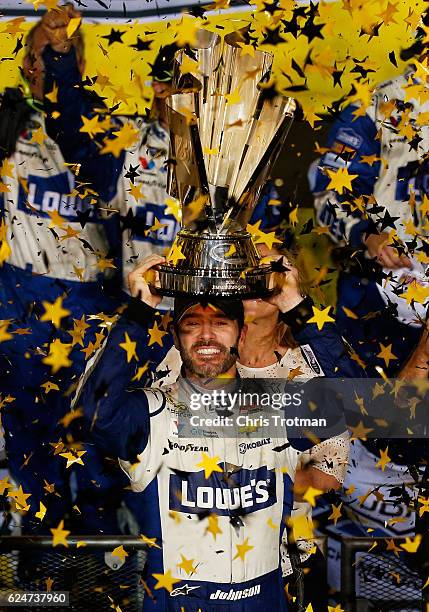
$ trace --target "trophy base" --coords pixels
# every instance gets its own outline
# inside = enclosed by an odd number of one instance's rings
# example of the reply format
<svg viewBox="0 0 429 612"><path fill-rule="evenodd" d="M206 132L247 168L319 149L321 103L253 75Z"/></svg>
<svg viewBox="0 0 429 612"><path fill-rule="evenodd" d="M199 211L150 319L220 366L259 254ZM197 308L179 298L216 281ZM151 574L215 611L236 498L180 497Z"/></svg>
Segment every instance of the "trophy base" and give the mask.
<svg viewBox="0 0 429 612"><path fill-rule="evenodd" d="M260 258L249 233L243 230L231 234L195 233L183 228L177 235L172 251L181 255L174 264L168 261L157 266L161 290L158 291L163 295L171 296L187 294L187 295L228 297L241 299L266 296L270 295L269 284L271 269L270 264L260 265Z"/></svg>
<svg viewBox="0 0 429 612"><path fill-rule="evenodd" d="M161 288L157 288L157 292L165 296L195 295L200 296L209 296L225 298L248 299L266 297L272 294L269 284L271 265L264 265L252 270L247 270L243 275L233 276L226 270L217 270L215 276L213 270L199 269L194 269L187 271L179 271L171 266L162 264L157 267Z"/></svg>

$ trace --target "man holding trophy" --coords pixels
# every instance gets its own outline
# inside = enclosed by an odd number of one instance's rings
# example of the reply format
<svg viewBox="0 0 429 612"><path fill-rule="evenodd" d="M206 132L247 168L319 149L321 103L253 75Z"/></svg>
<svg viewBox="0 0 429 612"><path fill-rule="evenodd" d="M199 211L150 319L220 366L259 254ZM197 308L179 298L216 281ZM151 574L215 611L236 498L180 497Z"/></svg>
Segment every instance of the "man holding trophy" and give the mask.
<svg viewBox="0 0 429 612"><path fill-rule="evenodd" d="M272 266L261 261L250 234L245 229L255 204L284 141L293 116L294 100L274 94L268 85L272 55L256 50L254 57L243 55L240 44L247 33L242 31L226 36L224 40L209 32L201 32L195 49L177 52L172 94L167 101L171 139L169 192L181 201L184 225L166 258L154 254L145 259L129 276L131 302L111 332L105 346L94 361L74 404L84 411L93 440L106 454L117 456L134 489L141 493L145 525L143 536L148 545L145 609L196 612L232 610L288 610L282 581L279 550L293 502L293 482L300 452L315 443L288 440L285 427L264 438L226 434L224 429L207 424L191 428L194 398L237 390L238 344L246 333L242 299L251 297L264 298L276 305L301 342L316 346L328 341L332 362L344 356L344 348L334 325L328 323L320 329L309 321L314 315L311 299L301 296L295 274L278 261L273 270L280 281L273 291ZM158 308L163 295L174 296L173 337L184 367L176 383L161 389L143 387L142 380L151 340L158 327ZM214 418L216 407L204 404L203 415ZM307 484L316 488L318 483L310 477Z"/></svg>

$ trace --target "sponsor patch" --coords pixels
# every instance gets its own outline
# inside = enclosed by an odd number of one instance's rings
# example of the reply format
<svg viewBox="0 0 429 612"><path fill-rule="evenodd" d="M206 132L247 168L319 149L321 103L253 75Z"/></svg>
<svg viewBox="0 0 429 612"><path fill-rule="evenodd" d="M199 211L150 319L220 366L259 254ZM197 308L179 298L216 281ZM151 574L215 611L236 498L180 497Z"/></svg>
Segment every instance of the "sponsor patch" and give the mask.
<svg viewBox="0 0 429 612"><path fill-rule="evenodd" d="M336 135L336 140L340 142L350 146L353 150L359 149L363 142L362 136L360 135L351 128L342 127L344 128L340 128Z"/></svg>
<svg viewBox="0 0 429 612"><path fill-rule="evenodd" d="M206 480L204 470L182 474L171 474L169 485L169 509L188 514L199 514L203 512L213 512L220 516L228 516L233 510L239 510L241 515L248 514L270 507L277 502L276 491L276 472L264 466L256 469L241 469L231 474L226 478L224 472L215 472Z"/></svg>
<svg viewBox="0 0 429 612"><path fill-rule="evenodd" d="M271 438L266 438L266 439L254 441L255 442L244 443L244 442L239 444L239 450L240 454L245 454L247 450L258 448L262 446L267 445L271 443Z"/></svg>
<svg viewBox="0 0 429 612"><path fill-rule="evenodd" d="M318 361L310 345L306 344L300 346L301 351L306 361L310 367L314 372L320 376L324 374L323 370Z"/></svg>

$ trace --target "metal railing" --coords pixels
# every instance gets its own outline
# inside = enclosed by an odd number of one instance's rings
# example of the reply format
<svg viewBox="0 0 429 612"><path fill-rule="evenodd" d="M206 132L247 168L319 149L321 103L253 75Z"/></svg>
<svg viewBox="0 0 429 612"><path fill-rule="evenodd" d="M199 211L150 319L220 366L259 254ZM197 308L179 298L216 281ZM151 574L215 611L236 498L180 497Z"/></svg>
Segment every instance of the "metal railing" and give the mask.
<svg viewBox="0 0 429 612"><path fill-rule="evenodd" d="M395 611L412 612L419 610L427 610L426 604L429 600L428 588L422 589L423 583L411 554L407 554L399 545L405 542L405 537L394 537L390 538L382 537L346 537L341 540L341 590L342 606L345 612L391 612ZM397 547L396 553L393 545Z"/></svg>
<svg viewBox="0 0 429 612"><path fill-rule="evenodd" d="M79 536L67 537L68 547L60 546L53 547L52 537L38 536L5 536L0 539L0 597L6 597L15 592L69 592L69 606L56 606L54 610L68 612L107 612L118 607L129 612L141 612L145 591L144 570L147 547L143 540L132 536ZM110 554L121 545L128 556ZM33 605L27 609L33 612L45 610L44 606Z"/></svg>

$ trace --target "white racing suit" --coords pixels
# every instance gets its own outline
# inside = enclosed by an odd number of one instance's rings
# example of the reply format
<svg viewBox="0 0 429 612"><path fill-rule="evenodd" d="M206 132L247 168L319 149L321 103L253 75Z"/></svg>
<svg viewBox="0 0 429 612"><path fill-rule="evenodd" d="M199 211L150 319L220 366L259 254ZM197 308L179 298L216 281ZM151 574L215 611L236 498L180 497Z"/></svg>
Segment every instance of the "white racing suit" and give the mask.
<svg viewBox="0 0 429 612"><path fill-rule="evenodd" d="M144 604L144 610L222 611L227 610L284 610L286 605L280 570L280 546L285 526L284 520L292 511L293 497L292 484L300 452L290 445L284 430L281 436L250 440L250 444L236 438L220 437L208 427L194 431L196 438L182 436L180 418L192 416L189 401L183 401L192 386L183 378L160 389L144 387L136 375L138 363L146 361L147 328L153 324L155 312L138 300L132 300L127 312L112 329L104 349L92 363L74 406L83 409L91 427L93 439L107 454L118 456L131 481L133 490L141 492L144 537L155 538L149 545L147 583L151 591ZM325 330L325 341L332 348L325 360L341 361L344 347L331 326ZM139 362L127 361L124 351L120 346L127 337L137 344ZM201 463L205 457L215 458L222 470L206 474ZM160 574L172 576L178 581L166 589L159 588ZM319 333L308 324L301 334L307 341ZM250 550L241 554L242 546Z"/></svg>

